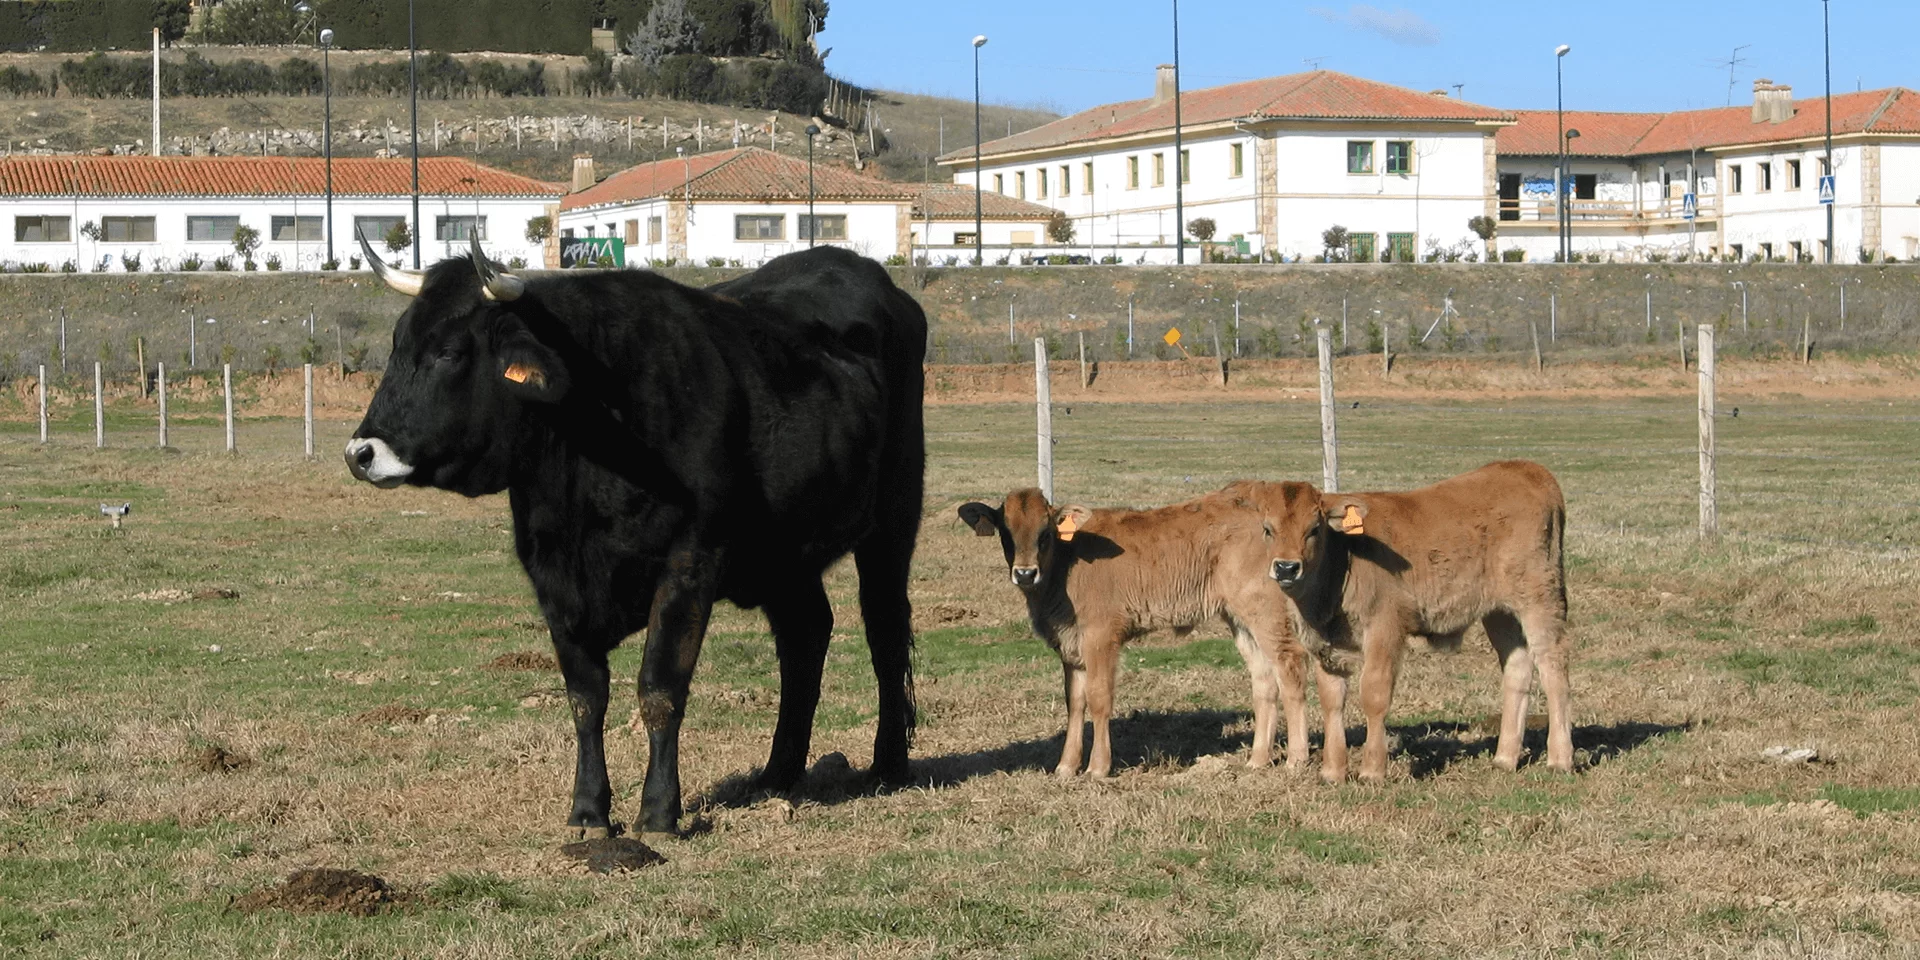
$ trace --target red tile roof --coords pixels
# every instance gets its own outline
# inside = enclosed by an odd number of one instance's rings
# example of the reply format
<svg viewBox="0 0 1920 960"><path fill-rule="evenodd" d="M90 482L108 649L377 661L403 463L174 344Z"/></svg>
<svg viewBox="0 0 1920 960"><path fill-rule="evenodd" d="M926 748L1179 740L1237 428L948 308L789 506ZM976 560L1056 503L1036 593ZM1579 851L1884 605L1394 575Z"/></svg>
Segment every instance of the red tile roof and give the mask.
<svg viewBox="0 0 1920 960"><path fill-rule="evenodd" d="M757 147L743 147L642 164L615 173L590 188L568 195L560 205L565 210L650 199L665 195L686 196L697 201L734 200L748 201L805 200L808 195L808 162ZM827 164L813 165L813 197L823 201L873 200L911 200L915 191L908 185L880 180Z"/></svg>
<svg viewBox="0 0 1920 960"><path fill-rule="evenodd" d="M1751 105L1665 113L1610 113L1567 111L1566 126L1580 130L1583 135L1572 142L1572 153L1577 156L1610 157L1680 153L1696 147L1703 149L1798 140L1822 136L1826 127L1824 98L1806 98L1793 101L1794 114L1782 123L1753 122ZM1902 87L1841 94L1833 96L1833 129L1836 136L1864 133L1920 134L1920 93ZM1495 144L1500 155L1519 156L1555 155L1556 119L1555 111L1518 111L1518 124L1498 130Z"/></svg>
<svg viewBox="0 0 1920 960"><path fill-rule="evenodd" d="M319 195L326 191L325 161L321 158L264 157L34 156L0 157L0 196L193 197ZM452 157L424 157L419 160L422 195L556 197L565 192L563 187ZM407 159L338 158L332 160L335 194L347 196L405 196L411 193L411 168Z"/></svg>
<svg viewBox="0 0 1920 960"><path fill-rule="evenodd" d="M1401 120L1510 123L1515 119L1510 112L1330 71L1320 70L1187 91L1181 93L1181 124L1193 126L1237 120ZM997 155L1063 146L1080 142L1173 130L1173 102L1144 99L1107 104L982 145L982 155ZM973 157L972 146L950 152L939 159L949 164Z"/></svg>
<svg viewBox="0 0 1920 960"><path fill-rule="evenodd" d="M975 214L974 189L969 185L948 183L927 185L916 188L920 194L912 214L915 219L951 220L972 220ZM1054 213L1053 208L994 192L981 193L981 212L984 220L1047 221Z"/></svg>

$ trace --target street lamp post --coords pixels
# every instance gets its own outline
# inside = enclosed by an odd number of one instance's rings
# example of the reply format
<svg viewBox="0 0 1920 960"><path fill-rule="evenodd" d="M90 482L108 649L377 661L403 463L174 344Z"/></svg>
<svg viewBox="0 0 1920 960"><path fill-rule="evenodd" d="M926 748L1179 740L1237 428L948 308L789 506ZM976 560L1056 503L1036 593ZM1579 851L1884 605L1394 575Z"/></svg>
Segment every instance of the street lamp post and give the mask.
<svg viewBox="0 0 1920 960"><path fill-rule="evenodd" d="M1570 262L1570 222L1566 213L1565 180L1567 166L1562 67L1562 62L1571 49L1570 45L1562 44L1555 49L1556 63L1556 113L1559 153L1555 179L1555 202L1561 262Z"/></svg>
<svg viewBox="0 0 1920 960"><path fill-rule="evenodd" d="M981 170L981 128L979 50L989 41L985 35L978 35L972 41L974 56L975 154L974 160L975 186L975 235L976 254L974 260L975 266L984 265L982 197L983 185Z"/></svg>
<svg viewBox="0 0 1920 960"><path fill-rule="evenodd" d="M1175 207L1176 263L1184 265L1184 242L1185 234L1183 182L1186 174L1186 166L1184 159L1179 71L1179 60L1178 1L1172 1L1173 26L1173 86L1175 169Z"/></svg>
<svg viewBox="0 0 1920 960"><path fill-rule="evenodd" d="M808 188L807 243L809 248L813 247L818 230L818 222L815 215L814 152L815 137L821 132L817 125L810 124L804 129L808 139Z"/></svg>
<svg viewBox="0 0 1920 960"><path fill-rule="evenodd" d="M1579 138L1581 134L1577 128L1567 128L1564 133L1561 142L1562 172L1561 178L1565 184L1564 193L1569 195L1562 198L1560 203L1563 213L1563 262L1571 263L1573 259L1571 236L1571 208L1572 194L1577 192L1574 188L1574 183L1569 167L1569 155L1571 151L1571 140Z"/></svg>
<svg viewBox="0 0 1920 960"><path fill-rule="evenodd" d="M1822 0L1823 18L1823 43L1825 63L1825 103L1826 121L1823 177L1834 175L1832 159L1832 110L1831 77L1830 10L1829 0ZM1826 210L1826 231L1825 264L1833 264L1834 238L1834 202L1824 203Z"/></svg>
<svg viewBox="0 0 1920 960"><path fill-rule="evenodd" d="M327 240L327 262L337 264L334 245L333 182L331 163L331 116L330 51L334 36L331 28L320 31L319 37L323 55L323 140L326 196L325 211L325 221Z"/></svg>
<svg viewBox="0 0 1920 960"><path fill-rule="evenodd" d="M417 110L417 49L413 0L408 0L409 77L410 85L411 172L413 244L413 266L417 271L421 266L422 235L420 213L419 158L419 138Z"/></svg>

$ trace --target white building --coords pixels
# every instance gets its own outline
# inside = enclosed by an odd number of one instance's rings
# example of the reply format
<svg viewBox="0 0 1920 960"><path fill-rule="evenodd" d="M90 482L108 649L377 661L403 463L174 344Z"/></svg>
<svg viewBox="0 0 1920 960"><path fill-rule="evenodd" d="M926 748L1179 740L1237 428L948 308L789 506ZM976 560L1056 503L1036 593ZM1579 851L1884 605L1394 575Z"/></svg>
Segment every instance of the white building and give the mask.
<svg viewBox="0 0 1920 960"><path fill-rule="evenodd" d="M1580 132L1569 143L1571 237L1575 253L1633 260L1652 255L1825 261L1826 213L1818 198L1827 117L1823 98L1793 99L1790 87L1758 80L1751 105L1663 114L1567 111L1564 126ZM1898 88L1833 96L1834 262L1857 262L1865 255L1920 258L1920 93ZM1500 247L1524 249L1528 260L1552 260L1558 252L1553 182L1560 123L1554 111L1521 111L1518 123L1499 132ZM1698 215L1688 222L1684 197L1691 192Z"/></svg>
<svg viewBox="0 0 1920 960"><path fill-rule="evenodd" d="M1038 204L990 192L978 195L970 186L944 183L915 186L918 197L913 213L912 240L916 257L934 265L971 262L977 251L987 263L995 263L1004 257L1010 263L1028 262L1039 257L1062 255L1093 258L1095 254L1079 236L1064 242L1055 241L1047 232L1055 210ZM975 236L983 237L976 249ZM976 211L980 218L976 235Z"/></svg>
<svg viewBox="0 0 1920 960"><path fill-rule="evenodd" d="M72 269L82 272L212 269L224 257L232 269L245 269L232 240L242 224L256 230L261 244L252 256L261 269L316 270L332 255L345 267L360 256L353 230L365 232L377 251L389 256L382 241L395 224L412 220L411 169L406 159L338 158L332 161L332 223L329 231L325 160L317 158L258 157L22 156L0 158L0 256L5 269ZM547 215L565 191L562 187L451 157L423 157L420 161L420 206L419 245L423 265L468 250L470 234L477 230L489 255L503 262L541 263L543 244L527 240L529 220Z"/></svg>
<svg viewBox="0 0 1920 960"><path fill-rule="evenodd" d="M1189 91L1180 94L1184 220L1214 220L1214 243L1239 255L1293 259L1324 254L1323 233L1336 224L1349 230L1349 257L1406 260L1440 248L1480 250L1466 223L1475 216L1494 216L1495 132L1514 121L1512 114L1446 96L1444 91L1423 93L1328 71L1316 71ZM1103 105L981 146L980 182L986 190L1064 211L1075 223L1076 245L1129 262L1174 262L1177 239L1172 68L1161 67L1152 98ZM974 148L962 148L939 158L956 183L975 185Z"/></svg>

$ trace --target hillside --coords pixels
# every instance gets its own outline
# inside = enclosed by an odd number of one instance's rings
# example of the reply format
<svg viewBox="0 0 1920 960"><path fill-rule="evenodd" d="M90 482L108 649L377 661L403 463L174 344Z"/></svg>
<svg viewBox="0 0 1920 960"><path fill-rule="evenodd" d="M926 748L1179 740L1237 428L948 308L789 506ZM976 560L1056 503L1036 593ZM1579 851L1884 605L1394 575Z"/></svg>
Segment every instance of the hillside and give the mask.
<svg viewBox="0 0 1920 960"><path fill-rule="evenodd" d="M612 93L589 96L586 58L478 54L458 58L468 65L490 60L517 68L531 60L543 66L547 93L542 96L478 96L420 99L422 155L456 153L541 179L564 181L575 153L591 153L601 160L601 173L686 150L696 152L731 146L737 123L743 141L804 157L809 117L792 113ZM847 117L831 117L815 146L816 159L899 179L940 178L929 162L941 150L943 117L947 150L972 143L971 101L878 92L870 97L839 108ZM162 99L162 140L168 153L320 155L323 101L319 96L237 95ZM144 152L150 128L150 102L135 97L81 98L61 95L17 97L3 124L9 152ZM405 150L408 107L406 97L337 95L332 98L335 156L373 156L384 149ZM983 132L988 139L1048 122L1055 115L1035 110L983 104ZM217 64L249 59L273 66L313 52L295 47L207 47L192 51ZM72 54L0 54L0 67L50 75ZM356 65L395 62L393 52L335 52L330 59L336 88Z"/></svg>

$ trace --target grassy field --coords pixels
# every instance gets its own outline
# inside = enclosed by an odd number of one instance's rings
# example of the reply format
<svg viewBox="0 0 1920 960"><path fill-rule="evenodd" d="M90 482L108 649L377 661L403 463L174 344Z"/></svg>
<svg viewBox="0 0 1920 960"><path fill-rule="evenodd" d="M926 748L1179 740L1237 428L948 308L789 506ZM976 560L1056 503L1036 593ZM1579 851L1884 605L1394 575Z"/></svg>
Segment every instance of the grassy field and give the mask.
<svg viewBox="0 0 1920 960"><path fill-rule="evenodd" d="M1341 415L1348 489L1417 485L1500 457L1529 456L1556 470L1568 494L1578 775L1491 769L1498 672L1483 639L1410 660L1390 719L1399 740L1391 782L1377 789L1241 767L1249 732L1247 678L1221 629L1129 647L1118 697L1115 780L1059 783L1049 773L1061 741L1058 665L1029 631L994 544L960 527L953 506L1032 482L1032 410L1018 406L931 407L928 513L915 578L921 718L913 788L877 794L830 756L791 799L749 795L738 784L763 758L775 713L774 656L760 616L723 608L706 643L684 745L696 835L661 848L669 862L631 875L597 876L559 854L573 746L556 672L507 668L547 642L510 548L505 501L354 485L333 456L350 425L323 424L320 462L300 460L298 422L243 423L240 457L224 457L211 422L176 425L177 452L154 451L145 418L116 413L105 452L91 449L91 419L64 420L46 449L18 422L0 428L0 955L31 957L1216 957L1911 957L1920 938L1920 738L1914 722L1920 679L1914 561L1920 553L1920 420L1909 406L1735 397L1741 415L1720 422L1723 542L1696 545L1692 404L1646 400L1496 406L1368 400ZM1171 502L1244 476L1318 478L1317 413L1309 404L1077 405L1055 412L1061 498L1101 504ZM866 765L875 704L848 571L831 580L838 623L814 749ZM403 901L378 917L235 910L230 901L311 865L360 869L388 879ZM639 644L619 652L609 754L620 818L634 815L645 742L629 719ZM1761 758L1768 746L1814 747L1819 761L1785 766ZM94 504L133 500L127 528L110 533Z"/></svg>

